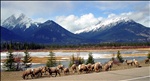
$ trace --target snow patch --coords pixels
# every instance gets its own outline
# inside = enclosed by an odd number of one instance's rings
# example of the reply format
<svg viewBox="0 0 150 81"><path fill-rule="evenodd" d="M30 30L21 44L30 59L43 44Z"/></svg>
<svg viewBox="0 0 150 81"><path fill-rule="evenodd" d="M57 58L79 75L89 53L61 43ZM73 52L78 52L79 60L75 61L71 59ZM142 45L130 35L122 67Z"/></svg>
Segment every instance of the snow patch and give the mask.
<svg viewBox="0 0 150 81"><path fill-rule="evenodd" d="M17 19L20 17L21 13L17 13L15 14L12 15Z"/></svg>
<svg viewBox="0 0 150 81"><path fill-rule="evenodd" d="M104 30L112 27L120 23L121 22L125 22L123 23L128 22L132 21L132 20L126 17L117 17L115 18L109 18L103 21L98 24L91 27L86 27L88 28L82 29L80 30L75 32L75 34L85 33L89 32L93 31L92 32Z"/></svg>
<svg viewBox="0 0 150 81"><path fill-rule="evenodd" d="M16 13L18 14L14 14L8 18L3 22L2 26L7 27L9 30L11 28L12 29L17 26L18 27L23 28L24 26L27 27L23 30L25 30L31 26L31 24L34 24L34 22L29 18L22 13Z"/></svg>

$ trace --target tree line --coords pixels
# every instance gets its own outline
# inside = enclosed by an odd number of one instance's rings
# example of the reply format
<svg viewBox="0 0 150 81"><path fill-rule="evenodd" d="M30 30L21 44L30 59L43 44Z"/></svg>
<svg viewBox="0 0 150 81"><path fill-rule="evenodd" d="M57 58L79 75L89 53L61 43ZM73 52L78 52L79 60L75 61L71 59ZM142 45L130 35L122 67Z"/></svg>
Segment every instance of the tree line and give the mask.
<svg viewBox="0 0 150 81"><path fill-rule="evenodd" d="M120 48L118 47L129 46L150 46L150 42L141 42L131 43L133 42L129 43L116 43L118 42L112 43L105 43L91 44L84 44L70 45L64 45L50 44L44 44L30 43L13 42L1 42L1 51L4 51L9 49L9 44L13 45L12 46L12 49L17 50L24 50L26 49L26 45L27 46L29 50L42 49L62 49L60 48L66 49L64 48L68 49L66 48L71 49L77 49L82 48L80 49L95 48L99 48L108 47L113 48L111 47L116 47Z"/></svg>
<svg viewBox="0 0 150 81"><path fill-rule="evenodd" d="M18 71L23 69L21 68L20 67L20 63L22 62L23 64L21 66L24 65L25 67L23 68L27 68L31 66L27 63L30 63L31 65L32 61L32 56L31 58L29 51L28 53L28 48L27 46L25 52L24 50L24 55L22 60L22 56L18 55L14 55L13 53L13 49L10 47L12 47L10 43L9 48L6 59L4 62L4 68L6 68L6 71ZM78 64L85 64L83 63L87 64L89 63L93 64L95 63L94 60L92 53L91 52L88 54L88 58L86 62L85 62L84 58L81 58L81 57L77 55L77 56L76 58L73 54L70 58L69 67L70 67L74 64L80 65ZM55 53L52 51L50 51L49 54L48 61L47 59L46 66L49 67L55 67L57 65ZM121 51L118 51L115 59L114 55L115 57L115 54L113 54L112 58L109 60L117 60L122 63L123 62L124 62L123 58L120 52ZM150 51L147 55L147 58L150 59ZM60 64L61 64L61 62L57 63Z"/></svg>

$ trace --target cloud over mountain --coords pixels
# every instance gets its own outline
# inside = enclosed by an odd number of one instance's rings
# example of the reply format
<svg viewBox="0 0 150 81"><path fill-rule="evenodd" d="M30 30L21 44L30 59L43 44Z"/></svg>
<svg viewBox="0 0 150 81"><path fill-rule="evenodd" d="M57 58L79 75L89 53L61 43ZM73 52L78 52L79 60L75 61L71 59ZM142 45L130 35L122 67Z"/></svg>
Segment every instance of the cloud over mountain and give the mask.
<svg viewBox="0 0 150 81"><path fill-rule="evenodd" d="M74 32L77 30L82 29L86 27L91 26L96 23L99 22L98 20L106 19L111 17L118 16L124 17L128 17L141 24L145 26L150 27L149 21L150 23L150 17L149 13L150 13L149 7L150 5L148 1L1 1L1 20L2 22L8 17L13 14L19 13L23 13L27 15L28 17L32 18L33 21L44 22L47 20L53 20L57 22L64 27L72 32ZM89 23L89 19L91 20Z"/></svg>
<svg viewBox="0 0 150 81"><path fill-rule="evenodd" d="M61 25L70 31L74 32L80 29L91 26L96 24L101 20L99 18L93 17L95 16L91 13L87 14L85 14L79 17L74 15L64 16L60 16L56 17L56 22L60 23Z"/></svg>

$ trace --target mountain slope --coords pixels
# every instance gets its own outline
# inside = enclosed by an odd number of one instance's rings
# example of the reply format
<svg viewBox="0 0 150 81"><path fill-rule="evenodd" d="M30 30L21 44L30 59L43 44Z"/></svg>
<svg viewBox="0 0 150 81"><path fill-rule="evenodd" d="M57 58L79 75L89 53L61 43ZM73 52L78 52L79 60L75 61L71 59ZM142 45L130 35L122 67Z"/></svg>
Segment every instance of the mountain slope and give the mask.
<svg viewBox="0 0 150 81"><path fill-rule="evenodd" d="M15 41L15 42L24 40L24 39L11 31L3 27L0 27L1 29L1 41Z"/></svg>
<svg viewBox="0 0 150 81"><path fill-rule="evenodd" d="M77 31L76 33L80 35L81 36L83 36L90 39L97 39L102 40L99 42L139 42L150 41L150 28L144 26L128 18L116 18L112 19L103 21L100 23L90 28L88 28L81 30Z"/></svg>
<svg viewBox="0 0 150 81"><path fill-rule="evenodd" d="M119 24L110 29L106 31L104 31L92 37L95 38L102 39L103 41L112 42L143 42L150 41L150 28L147 28L141 25L134 22L130 22L130 23L123 24Z"/></svg>
<svg viewBox="0 0 150 81"><path fill-rule="evenodd" d="M49 20L41 24L39 24L39 26L35 32L31 35L34 39L35 40L37 40L37 42L53 43L62 44L62 43L65 44L70 44L68 43L73 44L77 43L76 44L81 42L81 37L78 36L70 32L59 25L53 21Z"/></svg>

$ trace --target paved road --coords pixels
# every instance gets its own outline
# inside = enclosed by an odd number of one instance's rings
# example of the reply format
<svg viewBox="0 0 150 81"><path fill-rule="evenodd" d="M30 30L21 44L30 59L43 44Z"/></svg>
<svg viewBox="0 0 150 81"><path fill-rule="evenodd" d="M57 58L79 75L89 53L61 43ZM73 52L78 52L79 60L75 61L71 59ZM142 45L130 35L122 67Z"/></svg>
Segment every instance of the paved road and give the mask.
<svg viewBox="0 0 150 81"><path fill-rule="evenodd" d="M127 69L125 70L111 71L105 72L93 73L87 74L77 75L73 75L58 77L60 76L56 77L50 77L34 79L26 80L21 80L24 81L150 81L150 67L142 67L142 68Z"/></svg>

